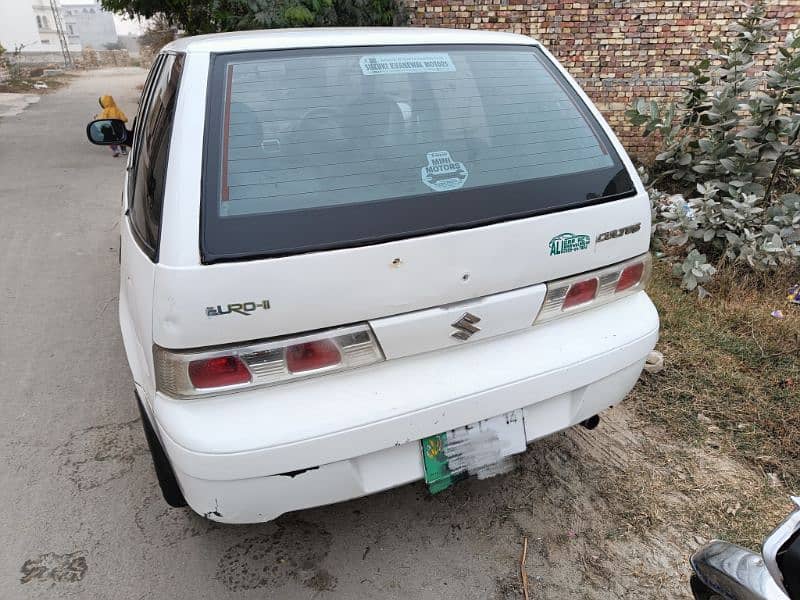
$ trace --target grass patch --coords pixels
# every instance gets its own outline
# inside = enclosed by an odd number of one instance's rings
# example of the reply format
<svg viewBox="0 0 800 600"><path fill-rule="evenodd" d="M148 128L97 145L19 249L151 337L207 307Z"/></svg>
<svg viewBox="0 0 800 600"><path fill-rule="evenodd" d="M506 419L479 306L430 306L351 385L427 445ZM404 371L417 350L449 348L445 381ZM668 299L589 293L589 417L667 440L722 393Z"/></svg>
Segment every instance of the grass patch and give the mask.
<svg viewBox="0 0 800 600"><path fill-rule="evenodd" d="M0 93L18 93L41 94L52 92L67 85L75 75L71 73L62 73L54 76L46 76L10 79L0 84ZM37 82L44 82L48 88L38 88L34 87Z"/></svg>
<svg viewBox="0 0 800 600"><path fill-rule="evenodd" d="M800 493L800 442L797 437L800 426L800 307L786 301L786 288L800 280L799 270L770 275L743 273L730 266L722 268L711 290L712 296L703 300L680 290L666 265L658 264L649 291L661 314L662 326L659 350L664 353L666 368L660 373L642 378L633 395L637 412L649 420L664 427L684 442L698 446L709 445L726 449L734 457L780 481L792 492ZM778 320L769 314L776 309L782 310L786 318Z"/></svg>
<svg viewBox="0 0 800 600"><path fill-rule="evenodd" d="M705 301L681 290L666 264L658 264L649 291L661 314L662 326L658 349L665 354L665 369L657 374L644 373L623 405L605 413L597 430L576 429L538 441L536 451L527 454L523 469L511 479L525 492L507 500L515 516L526 510L539 514L543 505L553 509L550 523L536 530L536 536L543 536L550 561L581 562L581 585L598 590L621 584L623 590L637 589L637 597L685 597L689 554L711 539L720 538L758 551L766 535L794 508L787 496L800 490L800 446L796 437L800 424L800 307L787 303L786 289L800 278L797 270L767 277L738 272L731 267L722 268ZM780 320L769 315L774 309L782 309L786 317Z"/></svg>

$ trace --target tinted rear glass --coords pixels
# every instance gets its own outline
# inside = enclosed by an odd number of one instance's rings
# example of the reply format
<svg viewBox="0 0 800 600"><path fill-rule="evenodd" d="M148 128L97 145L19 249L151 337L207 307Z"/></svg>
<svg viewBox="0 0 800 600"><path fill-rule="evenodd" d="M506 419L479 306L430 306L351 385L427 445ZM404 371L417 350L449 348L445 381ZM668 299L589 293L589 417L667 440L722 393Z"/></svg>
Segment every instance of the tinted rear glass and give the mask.
<svg viewBox="0 0 800 600"><path fill-rule="evenodd" d="M279 51L215 56L209 94L203 216L203 254L206 261L252 255L268 256L370 243L527 216L632 192L632 186L610 144L581 101L537 48L520 46L423 46Z"/></svg>

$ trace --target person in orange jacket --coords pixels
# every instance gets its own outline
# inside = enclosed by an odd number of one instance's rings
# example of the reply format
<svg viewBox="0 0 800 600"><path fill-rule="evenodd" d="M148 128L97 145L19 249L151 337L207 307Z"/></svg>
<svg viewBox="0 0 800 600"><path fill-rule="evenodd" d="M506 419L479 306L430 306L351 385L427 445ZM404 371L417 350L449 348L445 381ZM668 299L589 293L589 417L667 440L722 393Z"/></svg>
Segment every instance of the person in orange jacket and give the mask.
<svg viewBox="0 0 800 600"><path fill-rule="evenodd" d="M119 109L111 95L104 95L99 98L99 104L103 110L95 116L96 119L117 119L127 123L128 119L121 109ZM118 145L111 145L110 147L114 157L119 157L121 150L123 154L128 154L124 147L122 148Z"/></svg>

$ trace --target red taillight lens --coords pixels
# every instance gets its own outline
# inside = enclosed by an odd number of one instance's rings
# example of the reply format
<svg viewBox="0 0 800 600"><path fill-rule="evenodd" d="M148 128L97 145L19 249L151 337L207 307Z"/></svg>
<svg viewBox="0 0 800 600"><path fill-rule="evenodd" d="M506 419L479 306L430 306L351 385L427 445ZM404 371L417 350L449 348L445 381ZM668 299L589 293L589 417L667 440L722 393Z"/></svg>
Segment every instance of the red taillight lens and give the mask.
<svg viewBox="0 0 800 600"><path fill-rule="evenodd" d="M294 345L286 348L286 363L288 370L292 373L296 373L318 369L339 364L341 360L341 355L335 343L330 340L323 339Z"/></svg>
<svg viewBox="0 0 800 600"><path fill-rule="evenodd" d="M598 278L592 278L587 280L582 281L572 284L563 302L562 310L563 310L589 302L594 299L598 288Z"/></svg>
<svg viewBox="0 0 800 600"><path fill-rule="evenodd" d="M369 324L357 324L291 337L284 337L215 349L169 350L154 345L153 352L157 390L174 398L194 398L232 392L286 382L295 381L325 373L330 373L369 365L386 360Z"/></svg>
<svg viewBox="0 0 800 600"><path fill-rule="evenodd" d="M251 378L250 372L242 360L235 356L223 356L202 360L192 361L188 367L188 372L192 385L197 389L222 387L239 384L248 383Z"/></svg>
<svg viewBox="0 0 800 600"><path fill-rule="evenodd" d="M644 263L638 263L626 267L622 272L617 283L615 290L617 292L623 291L632 287L637 284L641 280L644 270Z"/></svg>
<svg viewBox="0 0 800 600"><path fill-rule="evenodd" d="M650 277L651 261L649 253L629 260L588 273L553 281L547 283L547 291L539 313L535 319L534 324L548 321L572 313L571 309L578 311L605 304L614 300L635 294L642 290Z"/></svg>

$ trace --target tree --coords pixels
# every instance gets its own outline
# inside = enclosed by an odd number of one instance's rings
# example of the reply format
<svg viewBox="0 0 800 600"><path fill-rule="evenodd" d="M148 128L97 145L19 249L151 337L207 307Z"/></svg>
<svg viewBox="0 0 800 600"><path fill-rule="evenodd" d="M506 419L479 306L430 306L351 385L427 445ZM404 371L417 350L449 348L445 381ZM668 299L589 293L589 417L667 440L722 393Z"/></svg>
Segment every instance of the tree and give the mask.
<svg viewBox="0 0 800 600"><path fill-rule="evenodd" d="M337 17L337 25L344 26L399 26L407 24L409 20L409 12L402 0L333 0L334 7Z"/></svg>
<svg viewBox="0 0 800 600"><path fill-rule="evenodd" d="M273 28L308 26L324 26L401 25L407 23L409 15L401 0L101 0L104 9L133 17L153 18L158 17L190 35L248 29Z"/></svg>
<svg viewBox="0 0 800 600"><path fill-rule="evenodd" d="M163 15L159 14L149 20L146 30L139 36L138 40L141 47L149 49L155 55L162 47L175 39L177 33Z"/></svg>

